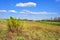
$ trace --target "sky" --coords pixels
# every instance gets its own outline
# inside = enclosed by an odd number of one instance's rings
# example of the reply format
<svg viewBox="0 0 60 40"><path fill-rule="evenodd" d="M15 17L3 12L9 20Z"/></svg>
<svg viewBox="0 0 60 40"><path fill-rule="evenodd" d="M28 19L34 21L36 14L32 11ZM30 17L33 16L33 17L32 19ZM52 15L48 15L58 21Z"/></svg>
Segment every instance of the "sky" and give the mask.
<svg viewBox="0 0 60 40"><path fill-rule="evenodd" d="M9 18L11 16L15 18L25 19L34 20L48 19L56 17L59 17L60 15L60 0L0 0L0 18L4 18L2 19L7 18Z"/></svg>

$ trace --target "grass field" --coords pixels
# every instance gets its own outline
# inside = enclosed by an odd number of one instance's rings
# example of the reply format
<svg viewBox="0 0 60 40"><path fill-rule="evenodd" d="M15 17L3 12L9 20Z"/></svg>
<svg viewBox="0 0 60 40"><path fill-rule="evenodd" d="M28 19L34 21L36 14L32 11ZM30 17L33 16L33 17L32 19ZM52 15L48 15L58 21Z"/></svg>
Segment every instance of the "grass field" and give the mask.
<svg viewBox="0 0 60 40"><path fill-rule="evenodd" d="M48 22L40 21L42 22L30 21L19 21L19 26L18 27L19 31L15 32L17 31L13 28L14 31L12 32L8 30L8 27L6 23L6 20L0 20L0 40L60 40L60 22Z"/></svg>

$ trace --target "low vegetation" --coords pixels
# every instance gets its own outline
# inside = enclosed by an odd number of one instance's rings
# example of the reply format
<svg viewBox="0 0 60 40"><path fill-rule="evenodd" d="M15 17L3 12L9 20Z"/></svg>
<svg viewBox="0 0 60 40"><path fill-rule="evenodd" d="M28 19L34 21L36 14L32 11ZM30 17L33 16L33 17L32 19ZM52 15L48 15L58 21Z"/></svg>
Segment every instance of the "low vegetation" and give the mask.
<svg viewBox="0 0 60 40"><path fill-rule="evenodd" d="M60 40L60 22L46 21L36 21L26 20L22 20L11 17L9 18L11 19L0 20L0 40Z"/></svg>

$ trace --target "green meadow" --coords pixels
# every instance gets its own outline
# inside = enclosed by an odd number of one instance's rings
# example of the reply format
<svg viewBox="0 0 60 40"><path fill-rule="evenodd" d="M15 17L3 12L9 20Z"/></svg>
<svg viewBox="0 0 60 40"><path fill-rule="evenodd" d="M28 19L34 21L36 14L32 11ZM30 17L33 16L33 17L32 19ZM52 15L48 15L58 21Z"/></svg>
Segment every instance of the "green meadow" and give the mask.
<svg viewBox="0 0 60 40"><path fill-rule="evenodd" d="M24 20L16 19L12 17L9 18L11 19L1 19L0 22L0 40L60 40L60 22L52 22L40 21L36 22L38 21L32 21L26 20L28 21Z"/></svg>

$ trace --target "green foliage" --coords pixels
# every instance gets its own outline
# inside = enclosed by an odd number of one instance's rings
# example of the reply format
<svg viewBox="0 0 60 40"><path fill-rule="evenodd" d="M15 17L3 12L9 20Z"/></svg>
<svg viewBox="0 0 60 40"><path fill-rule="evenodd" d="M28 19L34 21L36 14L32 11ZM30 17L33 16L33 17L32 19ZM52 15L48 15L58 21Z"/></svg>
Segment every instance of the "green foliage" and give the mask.
<svg viewBox="0 0 60 40"><path fill-rule="evenodd" d="M20 24L21 24L19 19L16 19L12 17L10 17L10 18L7 22L8 30L12 32L13 34L13 32L17 34L21 34L18 32L22 30L18 28L20 28ZM15 36L19 39L17 40L24 40L23 37L22 37L19 35Z"/></svg>
<svg viewBox="0 0 60 40"><path fill-rule="evenodd" d="M20 27L19 23L19 20L12 17L10 17L10 18L7 22L8 28L10 31L15 29L16 30L17 29L18 30L19 25Z"/></svg>
<svg viewBox="0 0 60 40"><path fill-rule="evenodd" d="M43 24L48 24L58 26L60 26L60 22L54 22L42 21L35 21Z"/></svg>
<svg viewBox="0 0 60 40"><path fill-rule="evenodd" d="M18 40L24 40L24 38L20 36L18 36Z"/></svg>

